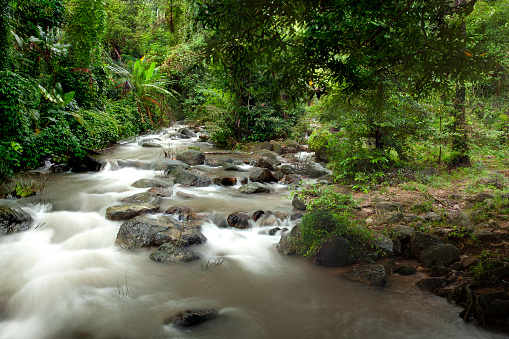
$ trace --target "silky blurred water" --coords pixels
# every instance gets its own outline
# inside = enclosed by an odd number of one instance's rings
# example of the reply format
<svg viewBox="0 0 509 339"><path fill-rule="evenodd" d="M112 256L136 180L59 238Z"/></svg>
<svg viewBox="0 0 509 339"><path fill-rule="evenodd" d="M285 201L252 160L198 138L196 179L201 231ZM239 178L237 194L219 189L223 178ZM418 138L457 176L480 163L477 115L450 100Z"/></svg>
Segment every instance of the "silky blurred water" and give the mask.
<svg viewBox="0 0 509 339"><path fill-rule="evenodd" d="M282 257L275 248L281 233L271 236L267 232L275 226L292 228L293 224L286 219L269 226L254 225L248 229L219 228L218 224L231 212L239 211L251 213L259 209L292 213L290 191L283 185L274 185L274 194L240 195L237 190L239 186L194 188L175 185L173 189L197 195L195 199L183 200L175 196L164 198L161 210L174 205L188 205L196 212L206 213L211 220L201 227L208 240L206 244L190 247L203 259L189 263L161 264L149 259L150 249L127 251L115 245L116 234L122 222L106 220L105 213L107 207L118 203L119 199L147 190L131 187L133 182L144 177L172 182L159 172L150 170L152 163L161 159L161 148L143 148L135 141L114 149L101 157L109 162L101 172L80 174L64 173L53 176L42 195L16 200L1 200L0 205L23 208L35 218L35 224L30 231L0 237L0 339L72 338L503 338L501 334L494 333L464 322L458 316L459 308L442 299L416 289L413 284L416 277L394 277L389 288L371 289L344 279L342 270L319 267L302 258ZM210 307L220 310L219 318L196 327L187 329L164 324L165 320L186 309ZM154 135L163 146L176 150L197 144L196 138L188 140L167 140L165 135ZM217 168L198 166L210 175L222 174ZM199 143L202 150L215 151L210 145ZM246 174L231 172L240 177Z"/></svg>

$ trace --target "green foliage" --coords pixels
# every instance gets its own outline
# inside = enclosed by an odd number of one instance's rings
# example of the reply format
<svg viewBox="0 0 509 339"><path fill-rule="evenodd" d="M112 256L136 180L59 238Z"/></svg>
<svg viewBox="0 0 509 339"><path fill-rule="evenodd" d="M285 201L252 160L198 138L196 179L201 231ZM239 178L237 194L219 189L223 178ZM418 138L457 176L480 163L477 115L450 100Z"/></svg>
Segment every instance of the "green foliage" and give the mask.
<svg viewBox="0 0 509 339"><path fill-rule="evenodd" d="M18 35L23 37L36 36L38 28L36 27L41 27L44 29L51 27L59 27L63 22L65 13L63 0L15 0L10 2L13 28Z"/></svg>
<svg viewBox="0 0 509 339"><path fill-rule="evenodd" d="M0 69L3 70L7 63L8 59L8 55L10 39L9 28L9 11L10 7L9 4L9 0L1 0L0 3Z"/></svg>
<svg viewBox="0 0 509 339"><path fill-rule="evenodd" d="M88 68L96 61L100 60L100 55L101 49L100 42L104 33L106 16L104 0L67 0L65 4L66 6L66 25L65 29L67 34L67 40L70 44L70 57L72 58L74 66L78 68Z"/></svg>

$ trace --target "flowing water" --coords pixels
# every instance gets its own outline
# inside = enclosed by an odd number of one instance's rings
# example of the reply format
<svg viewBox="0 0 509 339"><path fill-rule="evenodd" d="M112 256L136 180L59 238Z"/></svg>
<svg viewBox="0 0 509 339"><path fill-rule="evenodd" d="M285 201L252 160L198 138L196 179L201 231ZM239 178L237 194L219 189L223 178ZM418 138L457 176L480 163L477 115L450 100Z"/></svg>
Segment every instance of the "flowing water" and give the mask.
<svg viewBox="0 0 509 339"><path fill-rule="evenodd" d="M34 217L36 226L26 232L0 237L0 339L80 338L499 338L503 336L464 322L458 317L459 308L414 287L415 277L394 277L387 289L371 289L343 278L341 269L323 268L301 258L283 257L275 249L281 233L271 236L267 232L275 226L256 226L242 230L218 227L219 222L231 212L240 211L251 213L259 209L292 213L290 191L282 185L274 185L275 193L243 196L237 190L239 186L229 187L186 188L175 185L174 189L197 195L195 199L185 201L175 196L164 198L161 210L176 204L188 204L194 211L208 214L211 222L203 224L202 231L208 240L206 244L190 247L203 259L189 263L161 264L149 259L150 249L127 251L115 245L116 234L122 222L106 220L105 215L106 207L117 204L119 199L147 190L131 187L132 182L142 178L158 178L161 173L151 170L151 163L161 157L161 149L140 147L137 142L124 144L101 157L109 162L101 172L80 174L66 173L54 175L41 195L15 200L0 200L1 205L23 208ZM210 307L219 310L220 317L196 327L186 329L164 324L165 320L184 310ZM164 141L164 136L151 136L160 138L160 143L178 150L196 143L196 139ZM219 170L203 165L196 167L212 175ZM293 227L288 220L278 220L277 226ZM203 151L214 151L210 145L199 143ZM208 264L224 261L218 266Z"/></svg>

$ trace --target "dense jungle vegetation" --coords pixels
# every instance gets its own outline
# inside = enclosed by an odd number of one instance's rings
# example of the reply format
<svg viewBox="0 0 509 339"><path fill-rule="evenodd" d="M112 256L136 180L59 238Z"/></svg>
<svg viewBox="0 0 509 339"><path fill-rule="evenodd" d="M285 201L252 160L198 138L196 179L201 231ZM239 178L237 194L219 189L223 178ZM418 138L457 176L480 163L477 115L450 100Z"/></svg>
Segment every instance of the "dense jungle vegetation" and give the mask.
<svg viewBox="0 0 509 339"><path fill-rule="evenodd" d="M365 185L382 179L389 168L408 166L471 166L488 155L496 165L508 166L509 108L509 0L432 0L369 1L365 0L284 0L262 1L216 0L0 0L0 106L2 121L0 128L0 178L4 180L22 170L35 168L48 159L60 164L141 133L182 120L207 124L214 143L221 147L237 147L247 142L286 138L301 140L312 132L308 145L328 160L335 180L348 180Z"/></svg>

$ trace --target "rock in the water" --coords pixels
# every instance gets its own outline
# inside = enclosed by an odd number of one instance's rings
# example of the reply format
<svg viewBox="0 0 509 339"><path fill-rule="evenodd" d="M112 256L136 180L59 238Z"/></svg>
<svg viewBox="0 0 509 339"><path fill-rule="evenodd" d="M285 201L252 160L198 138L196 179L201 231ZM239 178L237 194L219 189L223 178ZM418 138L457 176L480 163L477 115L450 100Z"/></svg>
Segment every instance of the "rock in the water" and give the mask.
<svg viewBox="0 0 509 339"><path fill-rule="evenodd" d="M239 192L244 193L250 194L257 193L268 193L272 192L272 190L270 186L257 182L251 182L253 183L246 184L241 186L238 190Z"/></svg>
<svg viewBox="0 0 509 339"><path fill-rule="evenodd" d="M228 225L234 227L242 229L250 227L249 221L250 217L248 214L240 212L235 212L228 215L227 220Z"/></svg>
<svg viewBox="0 0 509 339"><path fill-rule="evenodd" d="M212 179L212 180L215 185L226 186L232 186L236 185L237 181L237 178L235 177L216 177Z"/></svg>
<svg viewBox="0 0 509 339"><path fill-rule="evenodd" d="M29 229L33 222L33 218L26 212L20 208L14 209L7 207L0 206L0 234L8 234L20 232L25 231Z"/></svg>
<svg viewBox="0 0 509 339"><path fill-rule="evenodd" d="M189 165L194 165L203 164L205 160L205 153L203 152L190 149L186 150L184 150L178 153L176 157L176 159L181 161Z"/></svg>
<svg viewBox="0 0 509 339"><path fill-rule="evenodd" d="M442 243L442 240L438 237L428 234L421 232L413 232L410 238L410 246L412 255L418 260L421 261L421 253L425 250L431 247Z"/></svg>
<svg viewBox="0 0 509 339"><path fill-rule="evenodd" d="M191 131L186 128L182 128L177 131L181 138L186 139L187 139L191 138L196 137L196 133L195 133Z"/></svg>
<svg viewBox="0 0 509 339"><path fill-rule="evenodd" d="M278 218L274 215L268 215L262 220L261 225L262 227L267 226L274 226L278 224Z"/></svg>
<svg viewBox="0 0 509 339"><path fill-rule="evenodd" d="M283 255L303 254L303 249L299 242L302 235L301 231L300 226L296 225L298 226L294 226L290 232L286 232L281 235L281 238L277 246L278 252Z"/></svg>
<svg viewBox="0 0 509 339"><path fill-rule="evenodd" d="M152 148L162 148L162 145L158 143L152 142L143 142L141 146L143 147Z"/></svg>
<svg viewBox="0 0 509 339"><path fill-rule="evenodd" d="M437 266L441 266L448 267L454 262L459 260L459 256L460 252L454 245L450 244L438 244L431 247L425 249L421 252L420 257L420 262L428 267Z"/></svg>
<svg viewBox="0 0 509 339"><path fill-rule="evenodd" d="M189 206L185 205L179 206L181 205L176 205L169 208L164 212L168 214L173 214L177 215L179 220L188 220L193 213L191 208Z"/></svg>
<svg viewBox="0 0 509 339"><path fill-rule="evenodd" d="M155 261L164 263L173 262L188 262L201 259L200 257L194 253L185 249L179 247L175 247L175 246L169 243L164 243L166 244L161 245L158 249L151 253L150 258Z"/></svg>
<svg viewBox="0 0 509 339"><path fill-rule="evenodd" d="M266 213L262 210L258 210L254 212L252 217L255 222L263 215Z"/></svg>
<svg viewBox="0 0 509 339"><path fill-rule="evenodd" d="M179 313L175 318L168 321L165 323L171 323L172 321L175 325L187 327L198 325L209 320L216 318L220 314L216 310L212 309L191 309L186 311Z"/></svg>
<svg viewBox="0 0 509 339"><path fill-rule="evenodd" d="M354 257L353 250L350 245L348 241L344 238L340 236L334 236L323 239L318 246L318 250L314 256L313 261L317 264L327 266L332 266L337 267L347 265L353 263L355 259Z"/></svg>
<svg viewBox="0 0 509 339"><path fill-rule="evenodd" d="M212 185L212 181L210 178L204 177L187 170L181 169L180 169L175 172L175 183L192 186L200 187L204 187Z"/></svg>
<svg viewBox="0 0 509 339"><path fill-rule="evenodd" d="M305 211L307 207L305 200L299 197L298 194L295 194L292 200L292 205L298 210L303 210Z"/></svg>
<svg viewBox="0 0 509 339"><path fill-rule="evenodd" d="M224 162L221 166L224 171L233 171L242 172L246 172L248 171L240 167L235 164L230 163L226 162Z"/></svg>
<svg viewBox="0 0 509 339"><path fill-rule="evenodd" d="M194 244L206 243L206 237L201 233L196 225L192 222L181 223L170 217L162 217L157 219L153 219L139 216L126 222L121 225L117 235L116 244L125 249L137 249L149 246L159 246L165 243L170 243L173 245L186 246Z"/></svg>
<svg viewBox="0 0 509 339"><path fill-rule="evenodd" d="M229 158L223 157L221 158L207 158L204 163L205 165L213 167L217 167L221 166L226 163L233 164L235 164L235 162L233 158Z"/></svg>
<svg viewBox="0 0 509 339"><path fill-rule="evenodd" d="M125 205L120 205L108 207L106 211L106 218L112 220L125 220L133 218L142 214L149 213L156 213L159 209L159 205L145 204L123 204Z"/></svg>
<svg viewBox="0 0 509 339"><path fill-rule="evenodd" d="M429 278L425 278L418 281L415 285L420 289L429 291L434 292L438 289L442 288L446 286L446 279L441 277L433 277Z"/></svg>
<svg viewBox="0 0 509 339"><path fill-rule="evenodd" d="M356 266L350 271L344 274L351 280L357 281L369 286L378 287L384 287L388 286L388 276L386 270L384 266L380 264L369 264L365 265Z"/></svg>
<svg viewBox="0 0 509 339"><path fill-rule="evenodd" d="M290 220L292 221L297 220L303 218L304 215L300 212L296 212L298 213L295 213L290 216Z"/></svg>
<svg viewBox="0 0 509 339"><path fill-rule="evenodd" d="M417 269L415 267L408 265L401 265L397 267L396 272L402 275L408 276L417 273Z"/></svg>
<svg viewBox="0 0 509 339"><path fill-rule="evenodd" d="M330 172L330 171L326 169L321 165L318 163L313 162L309 162L306 167L305 174L309 176L311 178L318 178L331 173Z"/></svg>
<svg viewBox="0 0 509 339"><path fill-rule="evenodd" d="M250 176L250 180L253 182L261 182L261 183L274 181L274 178L270 170L265 168L261 169L262 168L258 169L254 169Z"/></svg>
<svg viewBox="0 0 509 339"><path fill-rule="evenodd" d="M100 171L102 167L106 165L106 162L103 160L99 160L91 156L87 156L81 159L76 158L72 158L68 163L69 167L71 168L71 172L95 172Z"/></svg>
<svg viewBox="0 0 509 339"><path fill-rule="evenodd" d="M144 193L139 193L122 199L119 201L128 204L150 204L155 206L159 206L161 199L160 197L153 193L147 192L142 192Z"/></svg>
<svg viewBox="0 0 509 339"><path fill-rule="evenodd" d="M166 159L161 159L151 163L150 168L151 170L158 171L164 171L164 173L168 174L178 169L186 169L190 168L190 165L178 160Z"/></svg>
<svg viewBox="0 0 509 339"><path fill-rule="evenodd" d="M152 187L147 191L161 197L171 197L173 193L173 190L165 188L159 187Z"/></svg>
<svg viewBox="0 0 509 339"><path fill-rule="evenodd" d="M158 187L165 188L170 186L170 184L158 180L148 179L140 179L133 183L131 186L139 188L143 188Z"/></svg>

